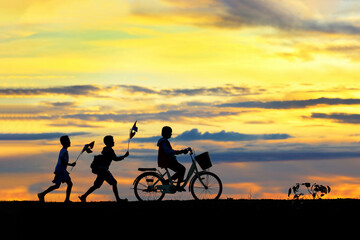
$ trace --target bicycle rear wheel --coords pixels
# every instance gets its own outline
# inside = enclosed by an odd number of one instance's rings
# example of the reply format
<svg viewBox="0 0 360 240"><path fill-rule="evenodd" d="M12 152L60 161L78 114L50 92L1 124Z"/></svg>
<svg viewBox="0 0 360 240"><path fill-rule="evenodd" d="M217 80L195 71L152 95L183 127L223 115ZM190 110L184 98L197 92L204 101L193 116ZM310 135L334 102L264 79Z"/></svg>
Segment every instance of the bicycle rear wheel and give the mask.
<svg viewBox="0 0 360 240"><path fill-rule="evenodd" d="M207 172L203 171L205 172L200 172L199 175L195 175L192 179L190 183L190 190L193 197L197 200L215 200L219 198L222 192L222 183L219 177L215 174L210 172Z"/></svg>
<svg viewBox="0 0 360 240"><path fill-rule="evenodd" d="M163 185L163 180L159 174L152 172L145 172L137 177L134 184L134 191L136 198L140 201L158 201L162 200L165 194L156 188L156 185Z"/></svg>

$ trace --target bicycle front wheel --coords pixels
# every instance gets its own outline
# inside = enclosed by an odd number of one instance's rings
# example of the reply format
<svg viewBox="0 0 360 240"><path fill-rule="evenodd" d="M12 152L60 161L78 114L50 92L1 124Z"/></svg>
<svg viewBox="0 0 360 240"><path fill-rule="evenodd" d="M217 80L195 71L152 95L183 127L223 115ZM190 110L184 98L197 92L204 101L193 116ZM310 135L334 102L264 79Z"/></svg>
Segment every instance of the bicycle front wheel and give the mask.
<svg viewBox="0 0 360 240"><path fill-rule="evenodd" d="M190 183L190 190L193 197L197 200L214 200L219 199L220 196L222 192L222 183L219 177L215 174L210 172L204 172L201 172L193 177Z"/></svg>
<svg viewBox="0 0 360 240"><path fill-rule="evenodd" d="M157 185L163 185L163 180L159 174L152 172L146 172L142 174L136 179L136 180L134 184L134 191L136 198L140 201L158 201L162 200L165 194L156 188Z"/></svg>

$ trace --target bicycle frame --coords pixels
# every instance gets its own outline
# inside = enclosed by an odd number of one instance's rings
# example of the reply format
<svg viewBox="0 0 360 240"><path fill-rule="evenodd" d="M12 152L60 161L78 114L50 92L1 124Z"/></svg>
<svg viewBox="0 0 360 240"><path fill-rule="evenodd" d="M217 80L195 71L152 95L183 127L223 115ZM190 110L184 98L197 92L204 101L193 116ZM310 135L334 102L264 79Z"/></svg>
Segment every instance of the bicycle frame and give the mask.
<svg viewBox="0 0 360 240"><path fill-rule="evenodd" d="M162 174L159 170L157 170L163 180L164 178L164 176L167 175L169 181L169 185L158 185L157 188L166 192L167 193L176 193L170 190L174 186L174 182L171 178L171 176L169 171L166 167L165 171L166 172ZM190 153L190 156L192 161L192 165L191 165L187 175L183 182L182 187L184 187L186 186L193 175L195 172L195 175L198 175L199 173L196 163L193 157L193 153ZM200 181L203 186L205 187L207 186L203 183L201 178L199 178ZM156 185L160 179L153 184Z"/></svg>

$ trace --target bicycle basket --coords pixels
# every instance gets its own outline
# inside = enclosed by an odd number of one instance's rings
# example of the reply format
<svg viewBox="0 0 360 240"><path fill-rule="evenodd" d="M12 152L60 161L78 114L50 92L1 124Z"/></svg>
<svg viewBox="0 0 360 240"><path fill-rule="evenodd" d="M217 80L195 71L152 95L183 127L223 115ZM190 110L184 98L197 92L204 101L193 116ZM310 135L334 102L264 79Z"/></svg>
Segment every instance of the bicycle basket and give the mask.
<svg viewBox="0 0 360 240"><path fill-rule="evenodd" d="M203 170L210 168L212 165L209 154L208 152L205 152L199 155L195 156L195 158L198 163Z"/></svg>

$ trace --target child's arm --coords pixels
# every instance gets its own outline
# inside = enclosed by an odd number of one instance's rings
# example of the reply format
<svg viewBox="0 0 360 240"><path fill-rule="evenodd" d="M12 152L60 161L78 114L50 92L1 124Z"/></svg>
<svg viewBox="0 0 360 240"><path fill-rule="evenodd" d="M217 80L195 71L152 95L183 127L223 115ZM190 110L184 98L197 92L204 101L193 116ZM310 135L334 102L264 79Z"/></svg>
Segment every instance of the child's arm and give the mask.
<svg viewBox="0 0 360 240"><path fill-rule="evenodd" d="M126 155L120 156L119 156L114 155L116 156L112 159L115 161L120 161L124 159L129 156L129 152L128 151L124 154Z"/></svg>
<svg viewBox="0 0 360 240"><path fill-rule="evenodd" d="M76 162L72 162L74 163L67 163L68 166L70 166L74 167L76 164Z"/></svg>
<svg viewBox="0 0 360 240"><path fill-rule="evenodd" d="M176 155L183 154L187 154L189 150L188 149L178 150L174 150L168 147L168 145L164 142L162 142L161 146L163 150L166 154L171 156Z"/></svg>
<svg viewBox="0 0 360 240"><path fill-rule="evenodd" d="M61 157L61 162L62 166L66 167L67 165L70 166L74 167L76 164L76 162L70 163L68 161L69 158L67 154L63 154Z"/></svg>
<svg viewBox="0 0 360 240"><path fill-rule="evenodd" d="M76 164L76 162L70 163L69 163L65 160L63 158L61 162L63 166L68 166L66 165L74 167Z"/></svg>

